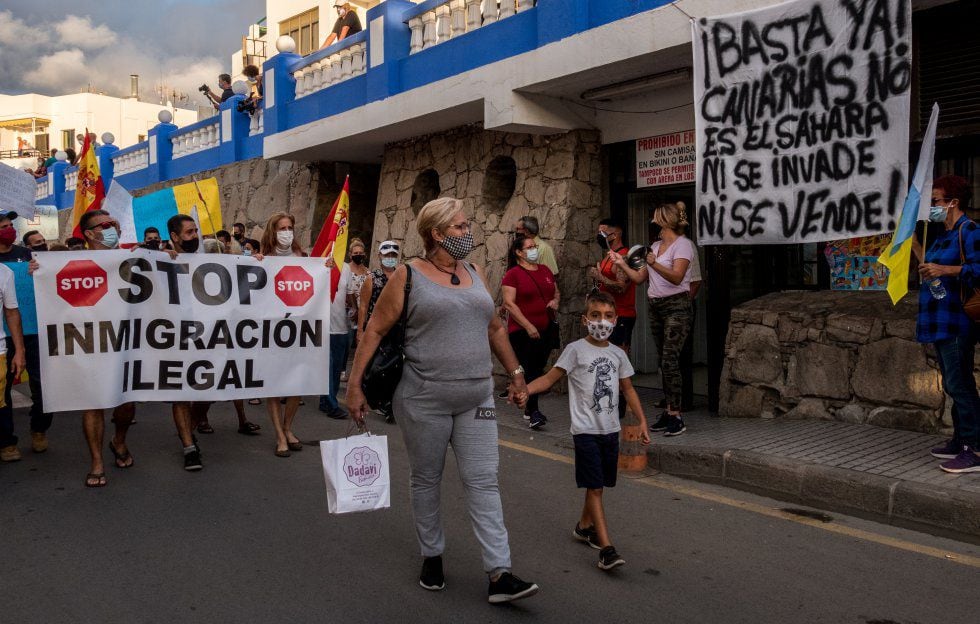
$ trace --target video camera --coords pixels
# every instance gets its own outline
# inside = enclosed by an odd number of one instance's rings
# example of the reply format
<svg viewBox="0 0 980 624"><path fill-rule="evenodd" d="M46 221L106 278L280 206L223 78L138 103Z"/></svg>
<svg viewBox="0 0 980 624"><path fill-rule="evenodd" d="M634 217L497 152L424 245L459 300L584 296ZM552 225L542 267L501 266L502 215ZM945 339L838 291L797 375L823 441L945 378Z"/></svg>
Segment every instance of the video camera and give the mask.
<svg viewBox="0 0 980 624"><path fill-rule="evenodd" d="M256 100L250 97L239 102L236 107L238 112L244 112L250 115L257 111L257 104Z"/></svg>

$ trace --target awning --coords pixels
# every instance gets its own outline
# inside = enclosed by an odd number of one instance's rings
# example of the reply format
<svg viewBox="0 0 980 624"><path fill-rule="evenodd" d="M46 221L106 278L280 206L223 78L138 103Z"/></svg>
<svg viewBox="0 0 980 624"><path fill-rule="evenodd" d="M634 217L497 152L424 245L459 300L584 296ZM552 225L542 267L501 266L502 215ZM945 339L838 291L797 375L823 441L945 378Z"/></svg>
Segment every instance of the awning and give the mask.
<svg viewBox="0 0 980 624"><path fill-rule="evenodd" d="M50 119L38 117L23 117L19 118L4 120L0 120L0 128L23 132L30 132L44 129L52 123Z"/></svg>

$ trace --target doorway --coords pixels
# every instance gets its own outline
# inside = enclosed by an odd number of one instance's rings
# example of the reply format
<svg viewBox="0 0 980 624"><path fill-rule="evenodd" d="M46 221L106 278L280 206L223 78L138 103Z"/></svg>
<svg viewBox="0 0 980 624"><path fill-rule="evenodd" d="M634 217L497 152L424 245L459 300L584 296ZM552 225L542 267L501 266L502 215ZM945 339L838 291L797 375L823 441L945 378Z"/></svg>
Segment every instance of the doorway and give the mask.
<svg viewBox="0 0 980 624"><path fill-rule="evenodd" d="M637 190L627 195L628 217L627 230L630 234L629 245L649 245L658 235L657 228L650 223L652 211L661 204L681 201L685 204L689 223L694 223L694 185L684 184ZM657 346L649 330L649 307L645 282L637 288L637 319L631 346L631 359L637 374L634 378L634 384L641 387L661 389ZM692 350L692 373L694 406L706 407L709 387L708 380L706 296L702 290L695 302L695 321L691 332ZM703 279L706 283L712 278L705 269L704 250L696 245ZM696 228L689 226L686 235L696 243Z"/></svg>

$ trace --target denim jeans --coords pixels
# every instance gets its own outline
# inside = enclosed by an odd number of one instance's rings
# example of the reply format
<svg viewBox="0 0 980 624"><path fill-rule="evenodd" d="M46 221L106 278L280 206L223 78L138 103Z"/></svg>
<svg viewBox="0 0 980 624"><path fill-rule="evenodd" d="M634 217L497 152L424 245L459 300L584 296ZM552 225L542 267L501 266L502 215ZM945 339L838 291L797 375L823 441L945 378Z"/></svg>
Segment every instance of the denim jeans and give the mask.
<svg viewBox="0 0 980 624"><path fill-rule="evenodd" d="M26 364L29 380L29 386L33 403L30 409L30 431L43 433L47 431L51 425L53 414L44 412L40 371L39 343L37 335L24 335ZM12 338L6 337L6 344L8 363L8 370L6 387L4 395L6 407L0 408L0 447L16 445L19 439L14 434L13 412L11 395L14 379L9 366L14 354L14 347Z"/></svg>
<svg viewBox="0 0 980 624"><path fill-rule="evenodd" d="M937 354L937 359L942 377L943 388L953 401L952 413L954 430L953 438L955 444L968 444L976 448L980 443L980 400L973 372L976 338L973 334L940 340L934 343Z"/></svg>
<svg viewBox="0 0 980 624"><path fill-rule="evenodd" d="M332 411L340 408L338 401L340 380L341 374L345 370L350 343L349 333L330 334L330 359L329 382L329 394L320 396L320 408Z"/></svg>

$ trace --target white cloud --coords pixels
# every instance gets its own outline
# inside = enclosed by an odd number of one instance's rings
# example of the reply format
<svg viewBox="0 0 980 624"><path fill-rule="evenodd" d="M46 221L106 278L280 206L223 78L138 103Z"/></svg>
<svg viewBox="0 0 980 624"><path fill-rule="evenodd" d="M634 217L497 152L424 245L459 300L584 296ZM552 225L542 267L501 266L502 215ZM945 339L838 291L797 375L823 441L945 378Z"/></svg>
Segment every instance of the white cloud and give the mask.
<svg viewBox="0 0 980 624"><path fill-rule="evenodd" d="M89 49L97 49L104 48L113 44L118 40L116 33L105 24L93 25L91 18L86 16L69 15L53 26L59 37L61 45Z"/></svg>
<svg viewBox="0 0 980 624"><path fill-rule="evenodd" d="M46 54L39 57L35 68L25 73L23 77L25 84L56 93L70 93L87 84L89 76L86 66L84 52L76 48Z"/></svg>
<svg viewBox="0 0 980 624"><path fill-rule="evenodd" d="M49 34L42 28L29 26L23 21L14 17L10 11L0 11L0 45L15 47L23 46L25 49L30 47L39 45L49 40Z"/></svg>

